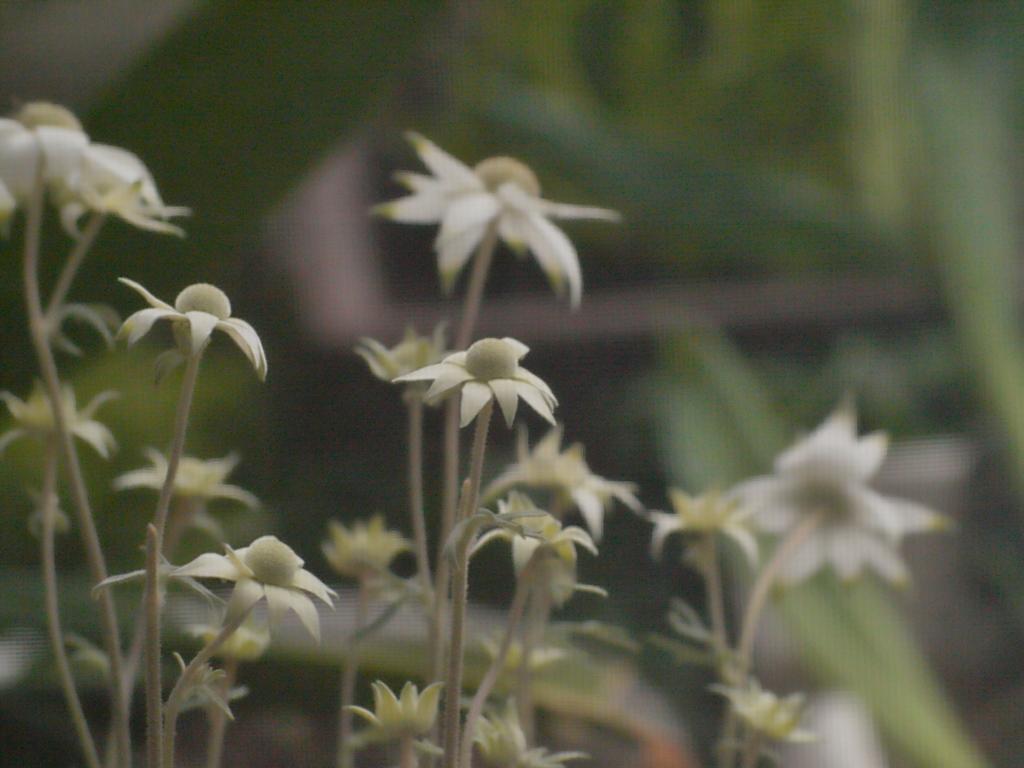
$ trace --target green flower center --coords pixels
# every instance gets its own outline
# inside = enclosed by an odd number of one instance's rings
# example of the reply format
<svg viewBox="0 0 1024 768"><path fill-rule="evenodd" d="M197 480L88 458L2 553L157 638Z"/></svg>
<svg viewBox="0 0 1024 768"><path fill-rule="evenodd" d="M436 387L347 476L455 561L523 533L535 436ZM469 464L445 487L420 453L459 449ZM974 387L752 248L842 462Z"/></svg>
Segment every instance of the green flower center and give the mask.
<svg viewBox="0 0 1024 768"><path fill-rule="evenodd" d="M227 320L231 315L231 306L228 297L218 288L206 282L189 286L180 292L175 302L175 308L178 312L201 311L212 315L221 320Z"/></svg>
<svg viewBox="0 0 1024 768"><path fill-rule="evenodd" d="M513 377L518 366L518 359L513 349L502 340L494 338L486 338L478 341L469 347L466 355L465 364L467 371L476 379L484 382L496 379L507 379Z"/></svg>
<svg viewBox="0 0 1024 768"><path fill-rule="evenodd" d="M18 112L15 119L30 130L41 126L56 127L74 130L79 132L83 131L82 125L74 114L65 108L48 102L33 102L25 105Z"/></svg>
<svg viewBox="0 0 1024 768"><path fill-rule="evenodd" d="M266 536L258 539L250 545L243 558L244 564L252 570L255 580L263 584L285 587L292 586L295 575L304 563L291 548L273 536Z"/></svg>
<svg viewBox="0 0 1024 768"><path fill-rule="evenodd" d="M488 191L494 192L503 184L511 181L532 197L539 197L541 191L539 183L533 171L527 166L514 158L499 156L485 159L476 165L474 171L484 184Z"/></svg>

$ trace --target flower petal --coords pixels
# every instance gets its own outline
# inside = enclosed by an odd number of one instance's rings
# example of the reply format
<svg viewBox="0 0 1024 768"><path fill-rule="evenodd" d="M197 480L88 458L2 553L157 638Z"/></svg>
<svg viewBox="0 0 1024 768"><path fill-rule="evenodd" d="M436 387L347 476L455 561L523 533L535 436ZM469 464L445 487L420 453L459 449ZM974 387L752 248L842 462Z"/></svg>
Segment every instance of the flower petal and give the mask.
<svg viewBox="0 0 1024 768"><path fill-rule="evenodd" d="M530 249L547 275L557 295L568 285L571 305L575 308L579 306L582 292L582 276L578 256L575 248L567 236L557 227L541 215L535 214L530 217L529 225L525 230Z"/></svg>
<svg viewBox="0 0 1024 768"><path fill-rule="evenodd" d="M373 206L371 212L402 223L427 224L437 223L441 221L447 208L447 199L440 190L439 186L434 181L435 190L423 190L402 198Z"/></svg>
<svg viewBox="0 0 1024 768"><path fill-rule="evenodd" d="M532 385L515 379L516 388L519 395L528 405L552 425L555 424L552 407L547 397L538 389Z"/></svg>
<svg viewBox="0 0 1024 768"><path fill-rule="evenodd" d="M147 308L139 311L131 315L125 320L117 334L118 339L127 337L127 343L129 347L134 345L141 338L147 334L157 320L168 318L177 318L181 316L175 309L153 308Z"/></svg>
<svg viewBox="0 0 1024 768"><path fill-rule="evenodd" d="M411 143L423 162L436 177L448 186L454 189L469 191L483 190L483 183L469 167L451 155L445 152L432 142L416 132L409 132L405 134L407 140Z"/></svg>
<svg viewBox="0 0 1024 768"><path fill-rule="evenodd" d="M320 628L319 615L315 605L305 594L298 590L270 585L264 585L267 598L271 627L282 621L288 609L294 610L301 622L318 644L320 640Z"/></svg>
<svg viewBox="0 0 1024 768"><path fill-rule="evenodd" d="M332 598L338 598L337 592L327 587L318 577L304 569L299 569L293 578L292 585L297 588L304 590L313 594L333 609L334 605Z"/></svg>
<svg viewBox="0 0 1024 768"><path fill-rule="evenodd" d="M516 381L510 379L494 379L487 382L494 395L501 409L508 427L511 428L513 422L516 414L519 399Z"/></svg>
<svg viewBox="0 0 1024 768"><path fill-rule="evenodd" d="M221 321L214 315L207 312L196 310L191 310L182 315L188 320L191 342L191 350L194 355L201 350L209 339L213 332Z"/></svg>
<svg viewBox="0 0 1024 768"><path fill-rule="evenodd" d="M242 578L237 581L225 610L225 621L230 622L238 618L265 596L265 586L250 578Z"/></svg>
<svg viewBox="0 0 1024 768"><path fill-rule="evenodd" d="M199 556L189 563L173 570L171 576L186 576L204 578L216 578L233 581L239 580L240 575L239 570L227 557L214 553L206 553Z"/></svg>
<svg viewBox="0 0 1024 768"><path fill-rule="evenodd" d="M647 516L654 525L651 544L652 556L656 559L660 559L663 549L664 541L670 533L683 531L682 522L678 514L656 511L650 511Z"/></svg>
<svg viewBox="0 0 1024 768"><path fill-rule="evenodd" d="M478 415L480 411L494 396L492 388L473 379L466 382L461 390L460 417L460 427L465 427Z"/></svg>
<svg viewBox="0 0 1024 768"><path fill-rule="evenodd" d="M136 282L126 278L120 277L119 281L136 291L153 307L164 309L169 311L176 312L173 306L158 299L142 286Z"/></svg>
<svg viewBox="0 0 1024 768"><path fill-rule="evenodd" d="M218 322L217 328L228 334L246 355L255 368L260 381L265 380L267 369L267 361L264 349L259 336L249 323L236 317Z"/></svg>

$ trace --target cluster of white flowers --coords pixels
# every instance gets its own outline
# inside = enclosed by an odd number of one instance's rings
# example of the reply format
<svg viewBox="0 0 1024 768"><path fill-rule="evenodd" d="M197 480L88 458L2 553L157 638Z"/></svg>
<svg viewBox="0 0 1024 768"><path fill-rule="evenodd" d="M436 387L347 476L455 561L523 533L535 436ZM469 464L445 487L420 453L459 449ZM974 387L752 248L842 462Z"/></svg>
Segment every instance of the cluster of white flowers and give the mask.
<svg viewBox="0 0 1024 768"><path fill-rule="evenodd" d="M180 235L184 232L168 220L189 213L187 208L165 205L147 168L137 156L122 148L91 142L75 115L63 108L49 103L29 103L12 118L0 118L0 233L7 229L16 209L26 203L41 181L59 209L62 223L68 233L77 238L80 216L90 211L117 216L139 228Z"/></svg>

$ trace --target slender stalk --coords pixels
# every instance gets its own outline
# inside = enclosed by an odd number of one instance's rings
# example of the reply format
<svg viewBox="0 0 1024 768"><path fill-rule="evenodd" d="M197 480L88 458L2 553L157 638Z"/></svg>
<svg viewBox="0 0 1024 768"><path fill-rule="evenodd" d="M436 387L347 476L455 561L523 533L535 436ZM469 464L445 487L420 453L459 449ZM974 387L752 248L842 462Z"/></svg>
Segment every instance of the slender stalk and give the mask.
<svg viewBox="0 0 1024 768"><path fill-rule="evenodd" d="M42 525L40 530L42 571L45 590L45 606L48 634L65 700L88 768L101 768L100 758L80 701L66 651L60 617L58 594L58 584L55 555L56 481L57 477L58 447L52 438L47 444L41 502Z"/></svg>
<svg viewBox="0 0 1024 768"><path fill-rule="evenodd" d="M355 628L348 640L341 684L338 729L337 756L337 764L339 768L351 768L353 761L353 753L349 743L352 732L352 713L349 707L354 703L359 662L360 644L359 634L366 623L369 599L369 584L366 578L361 578L359 584Z"/></svg>
<svg viewBox="0 0 1024 768"><path fill-rule="evenodd" d="M159 557L159 531L151 522L146 528L146 577L143 600L143 617L145 629L145 688L147 735L146 746L147 766L163 766L161 751L163 739L162 662L160 648L160 633L161 591L158 571Z"/></svg>
<svg viewBox="0 0 1024 768"><path fill-rule="evenodd" d="M456 564L452 575L451 620L448 667L445 691L444 726L444 753L443 768L456 768L459 755L459 703L462 685L465 618L468 590L469 550L473 536L466 536L459 544L456 554ZM473 514L477 508L488 431L494 403L493 398L481 410L476 419L476 427L470 457L470 473L464 486L461 508L463 519Z"/></svg>
<svg viewBox="0 0 1024 768"><path fill-rule="evenodd" d="M214 639L199 652L186 667L179 677L168 697L164 711L165 715L162 755L162 763L155 764L161 768L173 768L176 733L176 721L196 679L201 669L245 620L253 609L252 606L223 627Z"/></svg>
<svg viewBox="0 0 1024 768"><path fill-rule="evenodd" d="M447 608L450 577L450 568L443 555L443 549L456 523L459 491L460 458L459 437L459 398L450 398L446 404L444 426L443 459L442 514L438 546L438 565L435 583L434 621L436 629L436 639L428 640L428 645L433 644L434 654L430 665L436 676L440 676L444 653L443 638L440 631ZM492 226L487 231L476 251L460 322L454 342L456 350L465 350L469 345L482 302L484 289L497 242L497 230Z"/></svg>
<svg viewBox="0 0 1024 768"><path fill-rule="evenodd" d="M97 584L106 579L108 574L73 436L68 427L68 416L64 413L59 376L50 342L50 324L43 311L38 278L39 252L43 211L44 186L40 175L27 203L23 268L24 292L30 334L40 367L40 373L54 418L54 423L65 465L77 522L92 580ZM128 767L131 762L131 747L127 701L124 692L123 664L116 610L111 590L102 590L97 598L104 646L110 665L110 689L113 739L112 744L117 764Z"/></svg>
<svg viewBox="0 0 1024 768"><path fill-rule="evenodd" d="M167 473L158 500L153 522L157 530L162 553L163 540L177 471L184 449L187 427L205 344L200 350L190 355L187 362L181 388L171 442L167 454Z"/></svg>
<svg viewBox="0 0 1024 768"><path fill-rule="evenodd" d="M728 645L720 553L716 534L712 532L703 536L698 546L702 549L700 556L707 589L708 610L710 615L713 649L719 664L724 663L728 655Z"/></svg>
<svg viewBox="0 0 1024 768"><path fill-rule="evenodd" d="M415 742L412 734L404 734L400 741L400 755L399 768L417 768L417 761L415 751Z"/></svg>
<svg viewBox="0 0 1024 768"><path fill-rule="evenodd" d="M455 348L460 351L468 348L475 327L482 301L486 281L497 243L497 228L492 224L488 229L477 248L473 261L473 265L468 285L460 323L455 340Z"/></svg>
<svg viewBox="0 0 1024 768"><path fill-rule="evenodd" d="M824 519L821 514L814 514L804 519L799 525L792 529L775 550L772 557L758 576L747 604L740 634L737 653L741 683L745 683L751 664L755 637L761 614L766 606L770 591L782 567L800 545L822 524Z"/></svg>
<svg viewBox="0 0 1024 768"><path fill-rule="evenodd" d="M763 734L755 733L746 746L743 752L741 763L741 768L755 768L757 762L765 743L765 738Z"/></svg>
<svg viewBox="0 0 1024 768"><path fill-rule="evenodd" d="M760 573L752 588L745 611L735 658L733 673L734 680L728 681L730 685L741 688L746 685L751 666L756 632L771 589L782 567L795 551L824 521L823 515L815 514L805 518L801 523L791 530L776 548L771 558ZM722 750L721 765L725 768L734 768L737 751L736 742L737 718L733 707L728 707L722 728L720 742Z"/></svg>
<svg viewBox="0 0 1024 768"><path fill-rule="evenodd" d="M424 508L423 477L423 388L416 385L407 389L405 398L409 417L409 455L408 459L410 515L412 519L414 551L417 565L417 575L423 591L423 599L426 610L428 639L425 666L425 678L429 684L439 676L439 669L434 663L439 639L440 625L438 613L434 609L434 587L431 573Z"/></svg>
<svg viewBox="0 0 1024 768"><path fill-rule="evenodd" d="M540 553L541 558L546 555L538 548L519 576L516 591L510 606L506 629L502 642L495 657L480 683L468 709L465 721L460 748L459 768L471 768L473 743L476 724L483 711L486 701L504 666L514 633L520 622L532 591L534 567Z"/></svg>
<svg viewBox="0 0 1024 768"><path fill-rule="evenodd" d="M106 214L99 212L93 212L71 251L64 265L50 296L46 309L46 317L51 323L67 296L74 278L84 258L106 220Z"/></svg>
<svg viewBox="0 0 1024 768"><path fill-rule="evenodd" d="M542 636L550 617L552 603L550 592L546 590L535 590L532 594L529 613L523 635L521 660L516 701L520 723L528 748L532 748L535 740L535 708L533 696L533 670L531 662L534 649Z"/></svg>
<svg viewBox="0 0 1024 768"><path fill-rule="evenodd" d="M222 760L224 743L228 719L227 715L219 706L211 706L209 710L209 731L207 743L207 757L206 768L220 768ZM224 663L224 676L218 688L218 692L225 703L229 703L229 695L237 679L238 665L238 660L234 658L227 658Z"/></svg>
<svg viewBox="0 0 1024 768"><path fill-rule="evenodd" d="M188 420L202 356L202 348L189 356L182 385L170 447L167 454L168 468L158 501L153 521L147 529L146 566L143 613L146 630L144 648L146 677L147 733L147 758L149 767L163 765L160 751L164 743L165 715L162 710L161 603L161 590L159 567L163 560L163 541L174 481L184 446Z"/></svg>

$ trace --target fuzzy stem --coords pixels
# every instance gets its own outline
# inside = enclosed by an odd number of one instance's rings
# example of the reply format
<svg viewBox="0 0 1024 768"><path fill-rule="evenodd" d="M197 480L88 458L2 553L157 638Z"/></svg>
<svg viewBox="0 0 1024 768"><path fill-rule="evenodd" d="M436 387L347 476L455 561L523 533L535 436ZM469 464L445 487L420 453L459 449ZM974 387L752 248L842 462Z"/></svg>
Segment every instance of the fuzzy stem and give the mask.
<svg viewBox="0 0 1024 768"><path fill-rule="evenodd" d="M710 614L713 650L720 666L727 659L729 646L726 627L725 609L720 552L715 532L711 532L703 536L699 544L701 551L700 556L707 589L708 610Z"/></svg>
<svg viewBox="0 0 1024 768"><path fill-rule="evenodd" d="M38 359L42 381L54 418L54 422L66 468L77 521L91 576L94 583L101 583L108 575L77 452L62 402L60 381L50 342L51 325L43 311L38 279L39 251L43 213L44 184L40 172L35 186L27 202L23 267L24 290L30 335ZM129 766L131 762L131 747L127 701L123 691L124 684L118 620L111 590L101 590L98 599L104 648L110 663L110 690L113 738L112 745L118 765Z"/></svg>
<svg viewBox="0 0 1024 768"><path fill-rule="evenodd" d="M417 768L418 765L415 752L415 740L411 734L406 734L402 736L400 743L400 755L399 768Z"/></svg>
<svg viewBox="0 0 1024 768"><path fill-rule="evenodd" d="M366 623L369 599L369 585L368 576L359 580L355 628L348 640L342 678L338 725L337 764L339 768L351 768L353 764L353 752L349 743L352 732L352 713L350 707L354 702L359 665L360 640L359 635Z"/></svg>
<svg viewBox="0 0 1024 768"><path fill-rule="evenodd" d="M456 523L459 491L460 437L459 398L448 399L445 409L443 452L443 499L441 523L438 544L438 565L435 584L434 624L437 638L428 639L428 646L432 645L434 652L430 665L437 677L441 676L444 652L443 641L440 630L447 607L450 578L450 568L443 555L443 549ZM496 228L492 226L488 229L475 254L459 327L454 342L456 350L465 350L469 345L481 304L485 285L497 242Z"/></svg>
<svg viewBox="0 0 1024 768"><path fill-rule="evenodd" d="M211 706L209 710L209 732L207 742L207 755L206 768L220 768L223 754L224 743L228 720L227 714L218 706ZM225 703L229 703L228 699L231 691L237 679L238 665L238 660L234 658L227 658L224 664L224 677L218 687L220 696Z"/></svg>
<svg viewBox="0 0 1024 768"><path fill-rule="evenodd" d="M173 768L177 718L185 702L196 677L202 668L232 634L240 627L252 610L252 606L223 627L220 631L192 660L181 674L168 697L165 708L165 716L162 755L162 762L157 764L161 768Z"/></svg>
<svg viewBox="0 0 1024 768"><path fill-rule="evenodd" d="M740 688L746 685L751 666L755 639L760 617L767 604L768 596L781 568L794 552L824 521L823 515L815 514L805 518L801 523L792 529L776 548L771 558L760 573L752 588L743 619L733 670L734 680L727 680L728 684ZM737 718L733 707L728 707L721 732L721 743L723 751L721 762L722 768L734 768L736 756L735 736L737 728Z"/></svg>
<svg viewBox="0 0 1024 768"><path fill-rule="evenodd" d="M550 618L552 602L550 592L546 590L535 590L532 595L531 603L522 641L522 659L519 671L519 685L516 696L517 708L521 726L528 748L533 748L535 739L535 709L533 693L533 673L531 662L534 650Z"/></svg>
<svg viewBox="0 0 1024 768"><path fill-rule="evenodd" d="M42 492L41 509L42 524L40 533L42 570L45 589L45 606L48 634L65 700L88 768L101 768L100 758L80 701L66 651L61 624L58 597L58 584L55 555L56 484L58 456L58 447L52 438L47 445Z"/></svg>
<svg viewBox="0 0 1024 768"><path fill-rule="evenodd" d="M93 212L77 240L64 265L50 296L46 309L46 318L52 322L68 294L73 280L83 260L103 225L107 216L100 212Z"/></svg>
<svg viewBox="0 0 1024 768"><path fill-rule="evenodd" d="M743 751L741 762L741 768L755 768L759 757L764 746L765 738L763 734L755 733L745 747Z"/></svg>
<svg viewBox="0 0 1024 768"><path fill-rule="evenodd" d="M459 755L459 703L462 685L465 616L468 593L469 550L473 537L466 535L457 547L455 567L452 576L452 596L449 658L445 691L443 768L456 768ZM470 459L470 473L464 486L461 507L461 518L465 519L474 513L477 507L488 431L494 403L492 398L481 410L476 418L476 426Z"/></svg>
<svg viewBox="0 0 1024 768"><path fill-rule="evenodd" d="M435 597L430 565L423 496L423 388L418 386L407 388L406 397L409 419L409 459L408 463L410 515L412 519L414 550L417 566L417 573L423 592L423 600L426 610L428 635L425 676L428 683L434 681L439 671L433 663L439 638L439 617L433 606Z"/></svg>
<svg viewBox="0 0 1024 768"><path fill-rule="evenodd" d="M145 688L147 735L146 744L147 766L163 766L161 752L164 723L162 693L162 666L160 642L160 622L161 600L158 569L159 557L159 534L156 527L151 522L146 528L146 577L143 600L143 618L145 629Z"/></svg>
<svg viewBox="0 0 1024 768"><path fill-rule="evenodd" d="M182 384L171 443L167 454L168 467L152 523L147 529L146 562L143 613L146 630L144 649L146 677L147 731L147 765L162 766L160 751L165 740L162 734L165 727L162 709L161 606L159 567L163 560L163 541L174 481L184 446L189 415L200 366L203 348L189 356Z"/></svg>
<svg viewBox="0 0 1024 768"><path fill-rule="evenodd" d="M515 630L520 623L531 592L533 583L534 563L538 560L537 553L545 554L538 548L519 576L516 591L510 606L506 629L501 645L495 657L480 683L467 712L460 747L459 768L471 768L473 743L476 724L483 711L486 701L504 666Z"/></svg>

